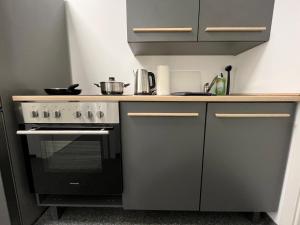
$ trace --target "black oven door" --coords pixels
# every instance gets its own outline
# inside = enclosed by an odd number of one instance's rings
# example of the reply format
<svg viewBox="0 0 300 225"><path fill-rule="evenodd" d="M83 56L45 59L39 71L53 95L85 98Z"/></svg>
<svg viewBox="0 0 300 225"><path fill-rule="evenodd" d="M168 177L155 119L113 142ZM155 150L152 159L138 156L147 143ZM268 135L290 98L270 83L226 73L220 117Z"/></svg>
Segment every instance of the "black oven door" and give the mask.
<svg viewBox="0 0 300 225"><path fill-rule="evenodd" d="M33 125L26 125L25 131L18 131L19 134L27 135L28 150L32 172L33 182L35 193L42 194L69 195L116 195L122 193L122 174L120 134L119 124L114 125L98 126L88 126L56 125L39 126Z"/></svg>

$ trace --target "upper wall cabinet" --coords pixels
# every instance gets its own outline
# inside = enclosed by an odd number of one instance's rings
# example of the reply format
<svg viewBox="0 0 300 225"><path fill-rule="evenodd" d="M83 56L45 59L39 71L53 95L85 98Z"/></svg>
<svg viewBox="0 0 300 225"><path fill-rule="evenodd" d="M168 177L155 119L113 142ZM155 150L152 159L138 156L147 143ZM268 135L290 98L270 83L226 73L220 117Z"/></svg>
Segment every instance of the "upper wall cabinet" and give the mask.
<svg viewBox="0 0 300 225"><path fill-rule="evenodd" d="M269 38L273 9L274 0L200 0L199 32L199 41L267 41Z"/></svg>
<svg viewBox="0 0 300 225"><path fill-rule="evenodd" d="M135 55L199 55L203 54L210 55L235 55L254 47L268 40L270 33L273 12L274 0L127 0L127 29L128 41L131 48Z"/></svg>
<svg viewBox="0 0 300 225"><path fill-rule="evenodd" d="M127 0L128 34L128 42L141 42L164 41L197 41L198 29L199 0L131 0Z"/></svg>

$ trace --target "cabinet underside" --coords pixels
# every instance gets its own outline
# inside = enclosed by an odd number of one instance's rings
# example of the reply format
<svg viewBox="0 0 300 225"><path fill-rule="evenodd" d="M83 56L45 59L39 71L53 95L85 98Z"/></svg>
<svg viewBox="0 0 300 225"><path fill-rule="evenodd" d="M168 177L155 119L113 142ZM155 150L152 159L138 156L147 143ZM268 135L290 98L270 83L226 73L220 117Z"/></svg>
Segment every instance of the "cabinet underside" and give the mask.
<svg viewBox="0 0 300 225"><path fill-rule="evenodd" d="M135 42L129 43L129 44L134 55L237 55L265 42Z"/></svg>

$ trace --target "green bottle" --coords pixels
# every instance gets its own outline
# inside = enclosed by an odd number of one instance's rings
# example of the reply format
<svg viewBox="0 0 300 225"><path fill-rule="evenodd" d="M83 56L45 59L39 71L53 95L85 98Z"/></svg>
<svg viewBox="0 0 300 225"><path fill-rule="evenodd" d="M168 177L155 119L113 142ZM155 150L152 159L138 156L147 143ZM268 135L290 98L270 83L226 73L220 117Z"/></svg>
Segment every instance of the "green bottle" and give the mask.
<svg viewBox="0 0 300 225"><path fill-rule="evenodd" d="M216 81L216 95L225 95L226 93L226 80L221 72L220 76L219 74Z"/></svg>

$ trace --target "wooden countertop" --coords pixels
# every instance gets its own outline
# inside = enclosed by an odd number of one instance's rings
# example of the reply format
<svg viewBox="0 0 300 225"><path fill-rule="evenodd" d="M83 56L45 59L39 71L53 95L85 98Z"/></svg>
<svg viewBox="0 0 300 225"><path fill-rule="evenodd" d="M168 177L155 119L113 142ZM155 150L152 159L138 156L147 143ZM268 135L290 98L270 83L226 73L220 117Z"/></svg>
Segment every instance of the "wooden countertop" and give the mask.
<svg viewBox="0 0 300 225"><path fill-rule="evenodd" d="M300 102L300 93L270 93L266 94L235 94L227 96L154 96L135 96L131 95L115 96L91 95L80 95L74 96L70 95L60 96L47 95L33 96L13 96L13 101L31 101L29 102L36 101L40 102L59 101L63 102L72 101L84 101L82 102L90 101L117 101L115 102L124 101L130 101L153 102L183 102L187 101L200 102Z"/></svg>

